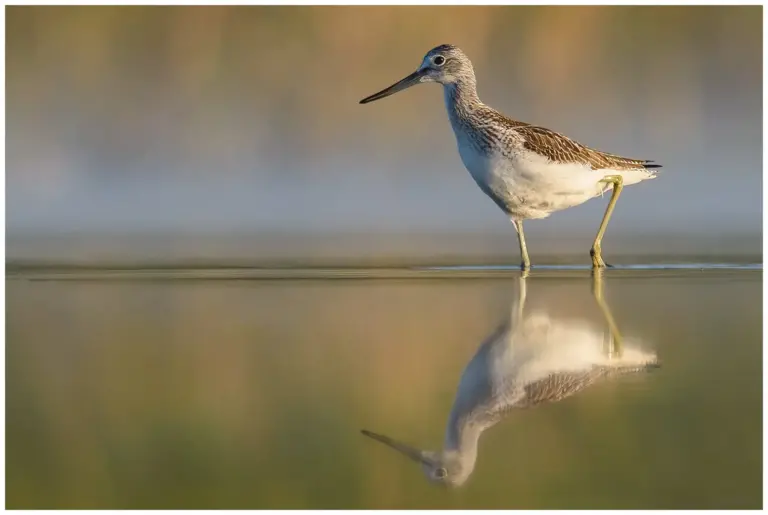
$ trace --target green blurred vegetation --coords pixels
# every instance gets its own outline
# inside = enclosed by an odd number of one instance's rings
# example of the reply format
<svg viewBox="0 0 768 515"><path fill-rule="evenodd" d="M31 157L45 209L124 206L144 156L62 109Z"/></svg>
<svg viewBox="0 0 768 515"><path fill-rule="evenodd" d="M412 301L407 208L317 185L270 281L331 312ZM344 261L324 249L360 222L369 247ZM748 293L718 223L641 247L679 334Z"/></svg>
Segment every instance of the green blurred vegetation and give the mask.
<svg viewBox="0 0 768 515"><path fill-rule="evenodd" d="M515 413L483 436L476 472L464 489L448 492L429 484L413 464L360 436L359 428L371 428L428 448L439 445L461 371L482 341L510 311L517 287L513 279L374 281L150 281L7 281L6 491L8 508L753 508L761 506L761 272L700 272L696 274L656 273L608 273L605 294L622 332L656 350L664 366L657 373L604 383L561 403ZM586 276L538 273L528 280L528 307L558 317L579 317L603 328Z"/></svg>

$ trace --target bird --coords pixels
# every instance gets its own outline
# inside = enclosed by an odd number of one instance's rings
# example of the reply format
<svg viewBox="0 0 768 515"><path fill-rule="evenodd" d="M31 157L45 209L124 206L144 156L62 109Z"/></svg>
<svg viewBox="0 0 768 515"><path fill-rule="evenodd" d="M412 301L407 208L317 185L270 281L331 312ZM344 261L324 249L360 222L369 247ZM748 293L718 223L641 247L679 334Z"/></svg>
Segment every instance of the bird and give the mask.
<svg viewBox="0 0 768 515"><path fill-rule="evenodd" d="M662 167L651 160L627 158L593 149L550 129L511 119L485 104L478 97L475 73L471 61L461 49L451 44L442 44L428 51L417 70L396 83L359 101L364 104L379 100L418 84L433 82L443 85L445 105L463 164L479 187L510 219L517 233L521 259L521 269L528 270L531 265L523 229L523 220L546 218L554 212L579 205L610 190L612 194L590 251L593 269L606 267L601 250L603 236L623 187L656 177L657 169Z"/></svg>
<svg viewBox="0 0 768 515"><path fill-rule="evenodd" d="M615 323L602 293L602 279L596 276L593 280L593 294L610 329L607 333L597 330L584 320L553 317L544 310L526 314L524 308L526 295L525 276L520 279L519 298L503 321L482 343L463 371L447 423L442 451L425 451L381 434L363 428L362 434L398 451L421 465L428 480L446 487L461 487L475 470L480 435L514 411L565 399L602 380L619 375L645 371L660 367L656 352L643 349L642 341L625 341Z"/></svg>

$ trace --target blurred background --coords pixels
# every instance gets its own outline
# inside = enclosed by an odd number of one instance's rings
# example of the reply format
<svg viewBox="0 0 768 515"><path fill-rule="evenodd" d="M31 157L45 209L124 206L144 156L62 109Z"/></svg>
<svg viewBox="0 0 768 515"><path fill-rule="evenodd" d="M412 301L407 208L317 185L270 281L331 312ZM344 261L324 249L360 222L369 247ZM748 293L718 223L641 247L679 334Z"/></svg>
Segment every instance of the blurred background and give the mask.
<svg viewBox="0 0 768 515"><path fill-rule="evenodd" d="M520 262L514 229L499 209L479 190L461 163L438 85L425 85L368 106L357 101L412 72L429 49L444 42L461 46L475 63L481 99L512 117L551 128L598 149L663 163L660 178L624 190L603 245L606 261L636 263L645 255L670 263L690 254L714 261L761 262L762 9L752 7L35 7L6 8L7 503L10 508L749 508L761 506L762 270L607 271L605 296L624 335L657 352L663 365L656 373L604 384L569 400L510 418L483 437L476 473L464 490L448 492L428 484L416 467L358 434L363 427L430 448L438 446L462 371L483 340L513 312L520 282L510 270L476 272L365 269L374 280L338 281L321 269L313 280L289 280L307 271L269 270L271 280L244 280L228 264L263 265ZM525 227L533 263L571 259L584 265L608 196ZM533 271L527 304L561 325L572 319L589 324L601 342L607 327L593 296L588 274ZM45 263L106 267L118 263L141 270L72 273L48 274ZM226 268L200 274L186 264ZM143 270L159 263L183 270Z"/></svg>
<svg viewBox="0 0 768 515"><path fill-rule="evenodd" d="M622 197L604 242L605 253L761 253L762 7L55 7L7 7L6 74L7 255L9 259L90 260L190 258L242 259L411 257L420 259L450 255L458 259L497 255L517 261L517 241L508 219L479 190L461 164L438 85L423 86L366 107L357 101L412 72L428 49L446 41L462 47L475 64L481 99L509 116L557 130L595 148L663 163L660 178L628 189ZM607 197L530 224L527 230L533 260L548 252L586 254L607 202Z"/></svg>

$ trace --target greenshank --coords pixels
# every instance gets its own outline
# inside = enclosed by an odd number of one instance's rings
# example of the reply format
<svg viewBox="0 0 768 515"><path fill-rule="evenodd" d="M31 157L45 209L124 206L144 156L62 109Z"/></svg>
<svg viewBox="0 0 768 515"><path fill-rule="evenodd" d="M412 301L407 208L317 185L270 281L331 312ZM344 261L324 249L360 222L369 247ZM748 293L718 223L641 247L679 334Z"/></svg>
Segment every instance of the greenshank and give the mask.
<svg viewBox="0 0 768 515"><path fill-rule="evenodd" d="M555 212L581 204L610 190L612 194L590 252L594 269L606 266L601 254L602 239L622 188L656 176L655 169L662 167L652 161L628 158L595 150L551 130L511 119L481 102L477 94L475 73L471 61L458 47L446 44L438 46L428 52L417 70L393 85L360 101L364 104L383 98L420 83L435 82L443 85L445 103L449 119L456 137L459 153L463 163L482 191L492 199L510 218L517 232L523 271L531 268L523 228L523 220L544 218Z"/></svg>
<svg viewBox="0 0 768 515"><path fill-rule="evenodd" d="M516 410L565 399L600 381L620 375L641 372L659 367L656 353L642 349L640 342L623 339L603 298L601 269L593 277L593 294L604 316L608 332L596 330L583 320L554 317L544 311L524 313L526 278L521 278L518 300L509 317L484 341L466 366L460 380L452 409L448 418L442 450L437 452L420 450L386 436L366 430L361 433L396 450L420 464L429 480L445 486L456 487L465 483L475 468L479 439L482 433Z"/></svg>

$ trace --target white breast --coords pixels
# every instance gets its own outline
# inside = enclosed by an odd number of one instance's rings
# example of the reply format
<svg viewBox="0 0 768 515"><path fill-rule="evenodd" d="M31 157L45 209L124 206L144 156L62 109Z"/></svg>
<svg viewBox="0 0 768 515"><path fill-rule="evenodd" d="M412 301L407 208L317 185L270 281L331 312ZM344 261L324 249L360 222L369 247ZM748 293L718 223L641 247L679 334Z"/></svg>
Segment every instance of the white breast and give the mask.
<svg viewBox="0 0 768 515"><path fill-rule="evenodd" d="M528 316L490 351L490 376L494 390L504 389L510 385L522 385L531 383L557 373L574 373L587 371L596 366L613 366L617 367L647 364L656 361L655 353L644 351L639 342L630 339L626 340L621 357L608 357L604 348L604 332L581 320L555 319L544 313L533 313Z"/></svg>
<svg viewBox="0 0 768 515"><path fill-rule="evenodd" d="M516 190L518 180L515 176L516 171L505 157L494 151L487 152L480 149L463 134L457 133L458 150L463 164L479 187L501 207L506 210L515 203L513 197Z"/></svg>
<svg viewBox="0 0 768 515"><path fill-rule="evenodd" d="M604 175L583 164L566 164L554 163L533 153L520 153L509 157L493 151L487 152L480 150L465 136L459 133L457 137L458 149L463 163L479 187L501 207L514 218L519 219L544 218L553 212L583 203L601 192L604 186L598 182Z"/></svg>
<svg viewBox="0 0 768 515"><path fill-rule="evenodd" d="M488 183L491 178L490 176L494 168L494 159L486 153L481 151L463 134L459 133L457 136L457 143L458 149L462 162L476 182L481 183Z"/></svg>

